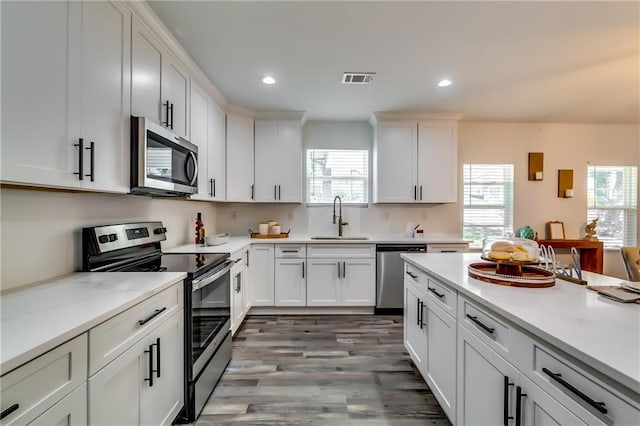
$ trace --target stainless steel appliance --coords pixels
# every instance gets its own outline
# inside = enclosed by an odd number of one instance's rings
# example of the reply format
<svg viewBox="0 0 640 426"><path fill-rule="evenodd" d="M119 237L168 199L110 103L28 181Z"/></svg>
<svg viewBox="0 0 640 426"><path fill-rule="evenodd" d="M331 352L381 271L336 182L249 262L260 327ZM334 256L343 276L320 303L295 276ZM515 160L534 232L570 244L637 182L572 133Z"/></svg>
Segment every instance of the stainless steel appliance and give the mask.
<svg viewBox="0 0 640 426"><path fill-rule="evenodd" d="M229 259L229 254L162 254L160 242L166 239L166 230L161 222L144 222L91 227L83 229L83 267L84 271L177 272L186 272L184 299L185 330L184 335L184 407L175 422L186 423L194 422L202 409L231 358L230 309L230 269L235 262Z"/></svg>
<svg viewBox="0 0 640 426"><path fill-rule="evenodd" d="M396 312L402 309L404 305L404 293L403 289L404 277L404 263L400 256L401 253L414 252L426 252L426 244L421 244L412 243L408 244L378 244L376 247L377 259L376 288L376 313L392 312Z"/></svg>
<svg viewBox="0 0 640 426"><path fill-rule="evenodd" d="M198 175L198 147L190 142L174 134L166 128L146 118L131 116L131 193L165 196L186 196L197 193L198 185L197 181Z"/></svg>

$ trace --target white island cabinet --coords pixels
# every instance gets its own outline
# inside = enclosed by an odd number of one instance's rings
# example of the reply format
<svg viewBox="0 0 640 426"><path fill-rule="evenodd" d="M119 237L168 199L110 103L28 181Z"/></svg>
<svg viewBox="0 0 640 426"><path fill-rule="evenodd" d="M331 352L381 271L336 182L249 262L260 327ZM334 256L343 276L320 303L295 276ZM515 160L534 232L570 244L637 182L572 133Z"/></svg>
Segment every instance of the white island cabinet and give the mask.
<svg viewBox="0 0 640 426"><path fill-rule="evenodd" d="M612 302L580 286L557 280L555 287L534 289L503 286L483 282L467 277L467 265L480 259L478 254L435 254L405 254L405 347L452 423L460 425L636 425L640 424L640 312L633 306ZM585 271L584 277L594 285L617 285L620 281ZM597 312L597 324L592 320Z"/></svg>

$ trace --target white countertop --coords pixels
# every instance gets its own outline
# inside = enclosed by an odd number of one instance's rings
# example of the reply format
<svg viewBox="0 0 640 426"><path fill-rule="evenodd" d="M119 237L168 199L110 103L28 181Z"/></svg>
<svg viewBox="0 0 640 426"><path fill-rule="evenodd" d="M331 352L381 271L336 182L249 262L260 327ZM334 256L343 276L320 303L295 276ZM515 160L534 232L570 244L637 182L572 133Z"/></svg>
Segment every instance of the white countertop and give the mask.
<svg viewBox="0 0 640 426"><path fill-rule="evenodd" d="M196 244L188 244L168 249L162 250L166 253L233 253L246 247L251 244L357 244L405 243L430 244L456 244L469 243L469 241L456 236L438 235L416 238L394 235L372 236L366 235L370 239L364 240L322 240L313 239L308 235L296 235L292 234L287 238L266 239L256 238L251 238L248 236L237 236L231 237L227 243L216 246L200 246Z"/></svg>
<svg viewBox="0 0 640 426"><path fill-rule="evenodd" d="M0 299L1 310L0 319L0 372L3 374L79 335L109 318L184 279L187 274L162 272L157 273L115 272L107 273L96 272L92 273L77 273L4 295Z"/></svg>
<svg viewBox="0 0 640 426"><path fill-rule="evenodd" d="M517 325L521 328L577 358L616 381L625 385L636 392L640 392L640 305L619 303L608 299L582 286L558 279L555 286L547 288L525 288L504 286L487 283L469 277L467 267L470 263L481 261L478 253L452 254L402 254L405 260L453 287L461 293L489 308ZM589 285L617 285L623 280L583 271L583 278L587 280Z"/></svg>

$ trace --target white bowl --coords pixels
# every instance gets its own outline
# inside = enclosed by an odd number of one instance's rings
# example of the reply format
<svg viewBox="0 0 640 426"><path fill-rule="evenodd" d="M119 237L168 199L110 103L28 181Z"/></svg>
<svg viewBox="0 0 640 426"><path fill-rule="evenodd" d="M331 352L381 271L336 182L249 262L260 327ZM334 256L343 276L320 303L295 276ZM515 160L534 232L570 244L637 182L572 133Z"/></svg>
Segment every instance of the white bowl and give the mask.
<svg viewBox="0 0 640 426"><path fill-rule="evenodd" d="M228 233L221 233L214 235L205 237L205 241L208 246L215 246L224 244L229 240L230 236Z"/></svg>

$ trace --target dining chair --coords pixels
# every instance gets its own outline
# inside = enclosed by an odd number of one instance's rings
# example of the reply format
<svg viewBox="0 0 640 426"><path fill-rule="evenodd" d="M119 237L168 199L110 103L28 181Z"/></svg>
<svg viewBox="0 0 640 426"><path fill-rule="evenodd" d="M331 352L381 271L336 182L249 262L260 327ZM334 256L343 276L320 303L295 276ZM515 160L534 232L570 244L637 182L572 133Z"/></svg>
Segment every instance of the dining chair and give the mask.
<svg viewBox="0 0 640 426"><path fill-rule="evenodd" d="M621 247L621 252L627 274L630 281L640 281L640 247L634 246Z"/></svg>

